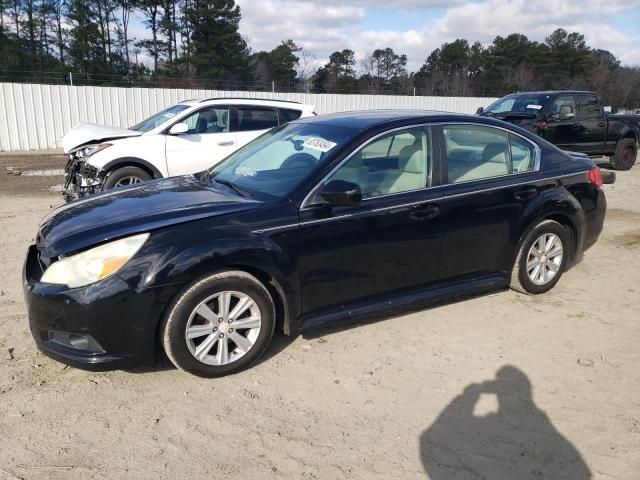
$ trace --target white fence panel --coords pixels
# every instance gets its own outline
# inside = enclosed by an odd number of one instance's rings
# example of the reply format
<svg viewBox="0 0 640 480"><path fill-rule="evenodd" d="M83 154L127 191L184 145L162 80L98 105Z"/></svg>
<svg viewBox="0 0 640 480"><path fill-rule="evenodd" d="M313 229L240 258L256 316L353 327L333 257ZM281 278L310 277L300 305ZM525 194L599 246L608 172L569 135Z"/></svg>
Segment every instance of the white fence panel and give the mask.
<svg viewBox="0 0 640 480"><path fill-rule="evenodd" d="M341 111L389 108L436 110L460 113L474 113L479 106L487 106L495 98L471 97L443 97L284 93L175 89L99 87L79 86L0 83L0 151L34 150L59 148L61 138L65 132L81 122L88 122L125 127L135 124L162 109L184 100L220 97L235 97L289 100L314 105L317 113L321 114Z"/></svg>

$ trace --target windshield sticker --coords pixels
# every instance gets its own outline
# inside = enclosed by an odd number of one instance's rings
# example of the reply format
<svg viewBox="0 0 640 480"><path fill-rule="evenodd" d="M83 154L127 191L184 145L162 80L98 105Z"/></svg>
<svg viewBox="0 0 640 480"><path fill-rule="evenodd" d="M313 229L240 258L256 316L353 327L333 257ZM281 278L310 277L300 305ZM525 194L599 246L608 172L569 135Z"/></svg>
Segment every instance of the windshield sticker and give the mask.
<svg viewBox="0 0 640 480"><path fill-rule="evenodd" d="M530 109L538 110L544 108L540 105L534 104L530 104L525 108Z"/></svg>
<svg viewBox="0 0 640 480"><path fill-rule="evenodd" d="M247 166L238 166L234 171L235 174L241 176L249 177L253 177L257 176L257 172L252 168Z"/></svg>
<svg viewBox="0 0 640 480"><path fill-rule="evenodd" d="M168 112L163 115L163 116L167 118L171 118L175 116L176 114L172 112Z"/></svg>
<svg viewBox="0 0 640 480"><path fill-rule="evenodd" d="M313 149L325 153L327 152L337 145L336 143L325 140L318 138L309 138L304 142L303 147Z"/></svg>

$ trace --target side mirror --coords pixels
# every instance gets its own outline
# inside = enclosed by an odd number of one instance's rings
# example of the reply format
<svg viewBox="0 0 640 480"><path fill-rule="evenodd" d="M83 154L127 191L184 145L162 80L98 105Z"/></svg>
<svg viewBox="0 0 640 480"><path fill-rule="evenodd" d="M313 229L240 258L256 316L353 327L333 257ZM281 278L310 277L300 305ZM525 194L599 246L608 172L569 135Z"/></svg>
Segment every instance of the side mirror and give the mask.
<svg viewBox="0 0 640 480"><path fill-rule="evenodd" d="M187 133L189 129L188 125L185 123L175 123L170 129L168 133L171 135L178 135Z"/></svg>
<svg viewBox="0 0 640 480"><path fill-rule="evenodd" d="M320 197L327 201L329 204L337 206L348 206L360 203L362 200L362 192L360 186L354 183L342 180L332 180L322 187L321 191L319 193Z"/></svg>
<svg viewBox="0 0 640 480"><path fill-rule="evenodd" d="M479 115L483 113L484 109L482 106L480 107L478 107L477 111L476 109L476 114Z"/></svg>
<svg viewBox="0 0 640 480"><path fill-rule="evenodd" d="M559 112L559 120L565 120L573 117L573 113L571 107L568 105L562 105Z"/></svg>

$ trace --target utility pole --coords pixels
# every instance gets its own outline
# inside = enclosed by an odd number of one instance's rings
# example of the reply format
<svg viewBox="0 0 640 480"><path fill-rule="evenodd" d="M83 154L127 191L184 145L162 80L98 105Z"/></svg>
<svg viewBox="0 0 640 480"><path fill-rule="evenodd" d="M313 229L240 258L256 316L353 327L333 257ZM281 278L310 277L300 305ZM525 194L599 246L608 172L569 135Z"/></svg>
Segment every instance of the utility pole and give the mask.
<svg viewBox="0 0 640 480"><path fill-rule="evenodd" d="M69 80L70 86L73 86L73 83L72 72L69 72Z"/></svg>

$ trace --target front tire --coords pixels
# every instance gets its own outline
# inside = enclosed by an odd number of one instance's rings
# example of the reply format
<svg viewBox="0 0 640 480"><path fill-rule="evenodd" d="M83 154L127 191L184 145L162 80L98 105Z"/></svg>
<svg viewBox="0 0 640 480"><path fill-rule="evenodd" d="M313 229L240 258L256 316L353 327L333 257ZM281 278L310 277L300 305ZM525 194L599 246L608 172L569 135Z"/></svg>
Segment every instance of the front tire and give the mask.
<svg viewBox="0 0 640 480"><path fill-rule="evenodd" d="M174 365L180 369L201 377L218 377L234 373L245 368L255 361L266 349L273 335L275 324L275 307L268 290L252 275L238 270L218 273L197 281L184 291L170 308L160 334L165 352Z"/></svg>
<svg viewBox="0 0 640 480"><path fill-rule="evenodd" d="M123 187L132 185L146 181L151 180L152 176L144 170L138 167L130 166L118 168L110 173L104 183L102 189L103 191L109 189Z"/></svg>
<svg viewBox="0 0 640 480"><path fill-rule="evenodd" d="M569 254L570 236L566 228L553 220L545 220L529 231L521 245L512 270L510 286L514 290L527 294L541 294L553 288L560 279L565 270Z"/></svg>
<svg viewBox="0 0 640 480"><path fill-rule="evenodd" d="M629 170L635 164L637 156L637 147L635 139L626 138L619 141L614 154L611 158L610 163L611 167L616 170Z"/></svg>

